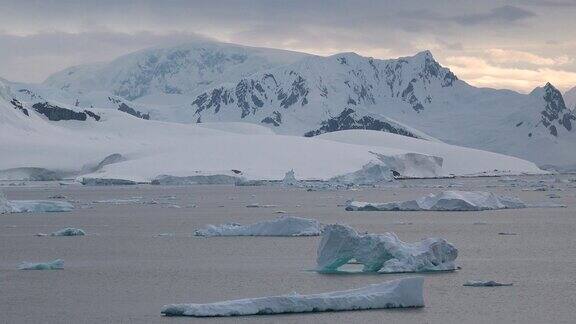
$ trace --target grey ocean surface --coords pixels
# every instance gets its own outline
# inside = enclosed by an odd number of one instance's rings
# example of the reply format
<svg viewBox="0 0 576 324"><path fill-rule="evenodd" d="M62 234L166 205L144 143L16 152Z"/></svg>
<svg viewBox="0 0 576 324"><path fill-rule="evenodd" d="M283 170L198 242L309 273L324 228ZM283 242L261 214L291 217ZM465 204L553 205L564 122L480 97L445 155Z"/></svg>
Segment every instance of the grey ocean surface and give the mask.
<svg viewBox="0 0 576 324"><path fill-rule="evenodd" d="M364 188L359 190L319 191L274 187L194 186L183 187L142 185L121 187L104 187L60 186L56 183L32 183L26 186L0 186L9 199L45 199L58 194L66 196L77 208L67 213L0 214L0 323L233 323L490 323L574 323L576 304L576 182L553 183L551 176L536 177L514 177L526 180L522 184L502 178L483 178L399 181L385 188ZM425 274L425 307L420 309L381 310L220 318L174 318L160 316L161 306L171 303L202 303L242 298L276 295L297 292L304 294L348 289L408 276L404 274L384 275L329 275L306 271L314 268L318 237L281 238L277 237L240 237L200 238L192 236L194 230L205 225L231 222L250 223L278 217L277 210L284 210L286 214L317 219L324 223L346 223L361 231L378 233L392 231L408 242L428 237L443 237L459 248L458 264L463 269L450 273ZM473 212L348 212L341 206L348 199L382 202L417 198L426 194L443 190L451 184L458 190L481 190L520 197L528 203L544 202L566 204L568 208L542 208ZM46 271L18 271L16 266L22 261L50 261L58 258L65 259L64 270ZM36 232L49 233L70 226L85 229L88 235L81 237L35 237ZM490 280L515 283L512 287L476 288L462 286L467 280ZM541 179L548 181L546 185L562 191L532 191L532 185ZM127 199L143 197L122 203L92 203L100 200ZM250 203L278 206L270 208L245 208ZM548 198L551 192L558 194L560 198ZM501 235L497 233L515 233L519 235Z"/></svg>

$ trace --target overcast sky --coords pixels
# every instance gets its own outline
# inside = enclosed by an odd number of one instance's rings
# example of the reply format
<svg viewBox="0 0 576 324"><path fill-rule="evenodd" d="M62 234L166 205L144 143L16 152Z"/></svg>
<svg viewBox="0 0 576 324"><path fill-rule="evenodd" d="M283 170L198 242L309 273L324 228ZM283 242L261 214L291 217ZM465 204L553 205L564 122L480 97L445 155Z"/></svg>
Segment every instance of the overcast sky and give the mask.
<svg viewBox="0 0 576 324"><path fill-rule="evenodd" d="M549 81L564 90L576 85L576 0L520 0L498 1L494 0L472 1L441 0L431 1L376 1L364 0L342 1L286 0L187 1L181 0L147 1L125 0L78 0L72 1L44 0L0 0L0 76L13 81L41 82L51 73L72 65L109 60L132 51L152 46L188 41L201 37L247 45L289 49L324 55L350 51L377 58L390 58L414 54L428 48L441 64L448 67L462 79L474 85L501 88L511 88L526 92Z"/></svg>

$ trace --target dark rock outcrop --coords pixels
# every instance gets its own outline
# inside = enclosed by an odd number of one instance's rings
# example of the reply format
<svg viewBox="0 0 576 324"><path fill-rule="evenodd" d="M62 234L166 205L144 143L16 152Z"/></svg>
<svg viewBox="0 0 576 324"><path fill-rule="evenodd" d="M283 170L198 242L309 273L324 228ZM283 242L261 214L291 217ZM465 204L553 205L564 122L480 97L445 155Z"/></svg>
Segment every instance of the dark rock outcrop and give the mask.
<svg viewBox="0 0 576 324"><path fill-rule="evenodd" d="M35 111L47 117L51 121L74 120L82 121L86 121L88 116L96 120L100 120L100 116L90 111L86 110L83 112L78 112L70 109L64 108L49 104L47 101L43 103L37 103L32 106Z"/></svg>
<svg viewBox="0 0 576 324"><path fill-rule="evenodd" d="M374 130L387 132L410 137L419 138L418 136L405 129L391 123L374 118L370 116L360 116L352 108L347 108L337 116L324 121L321 123L321 127L315 130L310 131L304 134L304 136L309 137L316 136L325 133L350 129L357 129Z"/></svg>
<svg viewBox="0 0 576 324"><path fill-rule="evenodd" d="M118 110L129 114L142 119L148 120L151 118L150 117L149 113L145 113L145 114L130 107L124 103L121 103L119 106Z"/></svg>

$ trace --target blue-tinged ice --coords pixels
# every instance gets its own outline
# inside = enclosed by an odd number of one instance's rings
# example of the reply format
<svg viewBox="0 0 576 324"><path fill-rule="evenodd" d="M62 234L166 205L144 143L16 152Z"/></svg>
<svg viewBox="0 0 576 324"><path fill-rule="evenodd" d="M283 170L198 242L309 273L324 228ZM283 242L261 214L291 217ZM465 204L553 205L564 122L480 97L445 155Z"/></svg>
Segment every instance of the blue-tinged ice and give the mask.
<svg viewBox="0 0 576 324"><path fill-rule="evenodd" d="M64 266L64 261L60 259L58 259L51 262L42 262L38 263L24 262L19 265L18 269L21 270L62 270Z"/></svg>
<svg viewBox="0 0 576 324"><path fill-rule="evenodd" d="M358 234L353 228L343 225L327 225L323 230L320 244L317 251L317 270L321 272L328 272L335 271L353 259L359 264L363 265L363 272L378 272L382 273L411 272L447 271L456 269L455 261L459 252L452 244L441 238L430 238L414 243L407 243L400 240L395 233L375 234Z"/></svg>

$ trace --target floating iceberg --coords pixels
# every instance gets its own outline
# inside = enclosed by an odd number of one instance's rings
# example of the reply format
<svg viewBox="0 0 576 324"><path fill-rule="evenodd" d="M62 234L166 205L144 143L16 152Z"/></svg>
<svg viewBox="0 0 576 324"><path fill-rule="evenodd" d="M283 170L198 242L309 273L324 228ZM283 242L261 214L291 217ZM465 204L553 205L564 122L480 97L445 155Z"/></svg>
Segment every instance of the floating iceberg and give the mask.
<svg viewBox="0 0 576 324"><path fill-rule="evenodd" d="M423 277L411 277L367 286L362 288L308 295L294 294L269 297L243 299L203 304L177 304L167 305L162 308L161 313L167 316L186 316L203 317L226 316L257 315L291 313L376 309L391 308L424 307L423 294Z"/></svg>
<svg viewBox="0 0 576 324"><path fill-rule="evenodd" d="M380 182L391 181L393 180L393 174L391 169L387 166L383 164L376 163L370 162L362 167L360 170L331 178L329 181L330 183L352 185L370 185L375 184Z"/></svg>
<svg viewBox="0 0 576 324"><path fill-rule="evenodd" d="M360 235L353 228L343 225L328 225L323 229L322 238L317 253L317 271L324 272L336 271L340 267L353 259L359 264L363 265L363 272L379 272L383 273L406 272L447 271L456 269L455 260L458 254L458 250L444 239L438 238L428 238L416 243L406 243L402 241L393 233Z"/></svg>
<svg viewBox="0 0 576 324"><path fill-rule="evenodd" d="M206 228L195 231L195 235L208 237L217 236L315 236L320 235L321 230L321 226L319 222L315 220L297 217L281 217L274 220L265 221L248 225L232 224L225 224L217 226L209 224Z"/></svg>
<svg viewBox="0 0 576 324"><path fill-rule="evenodd" d="M64 261L60 259L58 259L51 262L41 263L37 263L23 262L23 263L19 265L18 269L21 270L62 270L64 266Z"/></svg>
<svg viewBox="0 0 576 324"><path fill-rule="evenodd" d="M32 200L7 200L4 195L0 191L0 214L5 213L13 213L36 212L66 212L71 211L74 207L73 205L67 202L61 201L54 201Z"/></svg>
<svg viewBox="0 0 576 324"><path fill-rule="evenodd" d="M295 174L294 170L287 171L282 181L282 185L285 186L298 186L299 184L298 180L295 178Z"/></svg>
<svg viewBox="0 0 576 324"><path fill-rule="evenodd" d="M82 236L86 235L85 231L81 229L75 228L64 228L64 229L51 233L51 236Z"/></svg>
<svg viewBox="0 0 576 324"><path fill-rule="evenodd" d="M500 209L525 208L526 204L518 198L502 196L498 196L490 192L470 191L444 191L438 194L432 194L418 199L399 202L379 203L373 203L353 201L347 202L346 210L351 211L420 211L424 210L437 211L474 211Z"/></svg>
<svg viewBox="0 0 576 324"><path fill-rule="evenodd" d="M480 287L490 287L507 286L511 286L514 284L510 283L501 283L494 281L467 281L467 282L463 284L463 286Z"/></svg>

